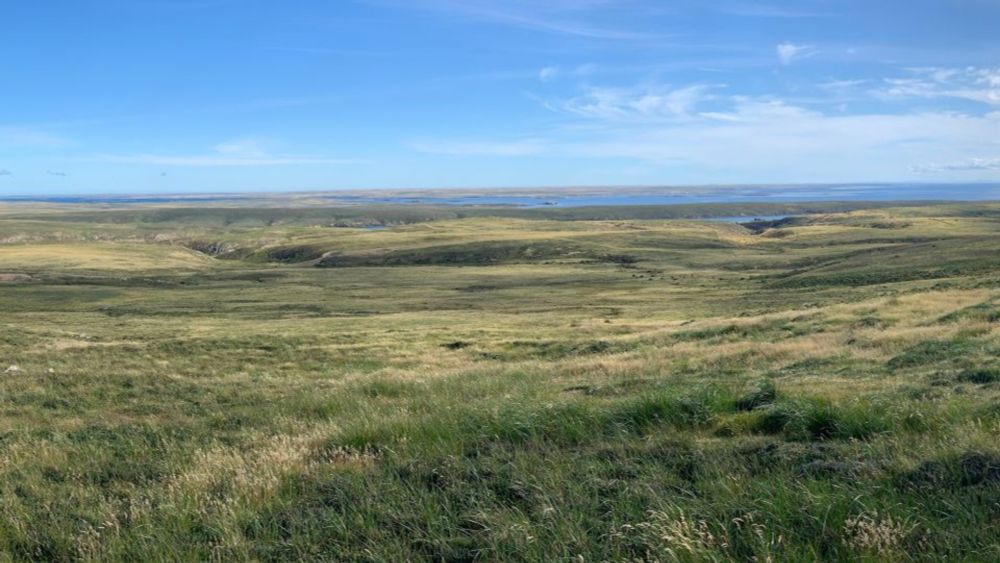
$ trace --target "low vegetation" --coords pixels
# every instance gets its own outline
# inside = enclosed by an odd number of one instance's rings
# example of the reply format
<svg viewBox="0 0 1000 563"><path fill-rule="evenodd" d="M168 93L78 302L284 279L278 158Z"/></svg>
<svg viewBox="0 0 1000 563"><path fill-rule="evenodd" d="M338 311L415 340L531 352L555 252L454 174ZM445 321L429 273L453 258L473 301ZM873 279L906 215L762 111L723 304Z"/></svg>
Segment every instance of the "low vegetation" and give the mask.
<svg viewBox="0 0 1000 563"><path fill-rule="evenodd" d="M820 214L750 226L688 219L691 209L337 208L228 208L224 210L127 206L110 210L10 206L0 211L0 552L9 560L646 561L997 561L1000 555L1000 204L810 208ZM745 209L714 206L715 215L739 215Z"/></svg>

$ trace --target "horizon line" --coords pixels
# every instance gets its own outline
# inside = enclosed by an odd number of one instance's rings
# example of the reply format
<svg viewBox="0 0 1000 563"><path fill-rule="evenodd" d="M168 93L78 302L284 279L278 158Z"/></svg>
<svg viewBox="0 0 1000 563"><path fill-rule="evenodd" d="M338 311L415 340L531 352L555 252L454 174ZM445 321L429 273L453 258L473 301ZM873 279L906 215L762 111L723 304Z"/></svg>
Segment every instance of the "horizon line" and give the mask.
<svg viewBox="0 0 1000 563"><path fill-rule="evenodd" d="M0 193L0 201L27 200L65 197L88 198L118 197L125 198L160 197L188 198L210 196L243 196L247 198L273 196L301 196L335 194L419 192L423 193L473 191L478 192L528 192L590 190L647 190L692 189L769 188L820 187L842 186L849 187L872 186L1000 186L1000 181L861 181L839 182L778 182L667 184L609 184L575 185L499 186L389 187L363 188L342 188L291 190L234 190L195 192L88 192L11 193L7 194Z"/></svg>

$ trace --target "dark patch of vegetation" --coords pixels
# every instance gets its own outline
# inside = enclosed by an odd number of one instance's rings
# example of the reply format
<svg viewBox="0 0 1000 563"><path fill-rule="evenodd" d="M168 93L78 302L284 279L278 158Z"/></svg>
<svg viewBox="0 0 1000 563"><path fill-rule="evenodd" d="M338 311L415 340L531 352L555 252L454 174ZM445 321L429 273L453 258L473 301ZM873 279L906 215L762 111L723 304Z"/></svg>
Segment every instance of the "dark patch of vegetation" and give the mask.
<svg viewBox="0 0 1000 563"><path fill-rule="evenodd" d="M761 234L770 230L806 224L807 219L803 217L784 217L784 218L773 220L757 220L745 222L740 224L755 234Z"/></svg>
<svg viewBox="0 0 1000 563"><path fill-rule="evenodd" d="M823 401L814 400L789 403L777 403L757 411L756 418L751 426L751 430L766 434L784 434L791 439L817 440L840 439L867 439L893 428L893 423L885 419L886 414L871 410L859 404L849 407L838 407Z"/></svg>
<svg viewBox="0 0 1000 563"><path fill-rule="evenodd" d="M231 242L223 241L212 241L194 240L183 244L188 248L207 255L215 257L231 257L239 253L240 249L237 245Z"/></svg>
<svg viewBox="0 0 1000 563"><path fill-rule="evenodd" d="M857 328L867 328L884 329L892 326L892 322L876 316L868 315L857 320L853 326Z"/></svg>
<svg viewBox="0 0 1000 563"><path fill-rule="evenodd" d="M930 340L918 343L888 361L887 367L895 370L932 364L960 356L972 346L967 340Z"/></svg>
<svg viewBox="0 0 1000 563"><path fill-rule="evenodd" d="M456 245L446 245L391 251L384 253L360 254L329 253L317 262L316 267L402 266L421 265L474 265L478 266L525 262L537 262L562 258L583 258L587 256L581 248L571 244L544 242L526 243L518 241L485 241L475 243Z"/></svg>
<svg viewBox="0 0 1000 563"><path fill-rule="evenodd" d="M953 323L963 321L985 322L990 323L1000 322L1000 308L992 303L988 302L974 305L957 310L940 317L938 321L942 323Z"/></svg>
<svg viewBox="0 0 1000 563"><path fill-rule="evenodd" d="M1000 485L1000 455L988 452L967 452L959 455L942 459L926 461L914 469L899 473L896 477L896 485L902 488L918 488L927 489Z"/></svg>
<svg viewBox="0 0 1000 563"><path fill-rule="evenodd" d="M986 384L1000 382L1000 368L976 368L962 371L958 376L959 381L978 384Z"/></svg>
<svg viewBox="0 0 1000 563"><path fill-rule="evenodd" d="M621 265L622 266L630 266L639 262L639 258L633 255L621 254L604 254L599 257L598 260L604 262L609 262Z"/></svg>
<svg viewBox="0 0 1000 563"><path fill-rule="evenodd" d="M704 340L727 337L742 339L754 337L760 337L772 331L778 327L778 323L765 322L741 325L733 324L675 333L673 338L683 341L693 341Z"/></svg>
<svg viewBox="0 0 1000 563"><path fill-rule="evenodd" d="M764 380L755 383L749 391L738 399L735 404L737 409L747 411L757 409L774 403L777 399L778 395L776 385L770 380Z"/></svg>
<svg viewBox="0 0 1000 563"><path fill-rule="evenodd" d="M363 394L371 398L386 398L391 399L403 397L410 397L419 392L419 386L410 382L397 380L377 379L360 384L360 389Z"/></svg>
<svg viewBox="0 0 1000 563"><path fill-rule="evenodd" d="M324 253L324 249L311 246L300 246L288 246L269 249L264 252L265 260L285 263L293 263L304 262L319 259Z"/></svg>
<svg viewBox="0 0 1000 563"><path fill-rule="evenodd" d="M882 229L892 230L899 229L904 229L911 226L913 224L908 222L902 221L875 221L868 224L869 228Z"/></svg>
<svg viewBox="0 0 1000 563"><path fill-rule="evenodd" d="M528 359L536 359L555 360L568 357L610 353L617 353L629 350L633 345L625 343L615 343L603 340L584 342L562 341L536 341L520 340L502 344L501 348L481 353L483 357L491 360L502 359L510 361Z"/></svg>

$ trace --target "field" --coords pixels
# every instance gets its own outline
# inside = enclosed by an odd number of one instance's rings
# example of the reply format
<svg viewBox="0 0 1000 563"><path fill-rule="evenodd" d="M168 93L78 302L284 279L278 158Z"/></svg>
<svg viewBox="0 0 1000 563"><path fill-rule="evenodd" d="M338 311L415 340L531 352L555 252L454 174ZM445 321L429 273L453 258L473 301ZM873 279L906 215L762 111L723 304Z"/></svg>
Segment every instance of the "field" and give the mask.
<svg viewBox="0 0 1000 563"><path fill-rule="evenodd" d="M558 209L385 207L227 207L0 205L0 553L8 560L643 561L998 561L1000 550L1000 203L961 204L842 204ZM788 220L749 225L696 220L698 216L814 212Z"/></svg>

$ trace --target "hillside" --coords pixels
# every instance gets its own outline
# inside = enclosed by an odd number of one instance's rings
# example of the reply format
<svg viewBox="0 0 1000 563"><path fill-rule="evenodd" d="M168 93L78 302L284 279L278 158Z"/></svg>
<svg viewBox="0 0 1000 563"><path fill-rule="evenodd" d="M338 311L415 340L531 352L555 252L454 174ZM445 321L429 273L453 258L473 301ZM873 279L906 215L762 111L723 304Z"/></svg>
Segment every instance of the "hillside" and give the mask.
<svg viewBox="0 0 1000 563"><path fill-rule="evenodd" d="M774 560L998 560L1000 548L1000 203L531 209L454 207L260 208L9 206L0 209L0 549L13 559L462 561L481 560ZM795 219L750 225L699 220L707 216L795 214Z"/></svg>

